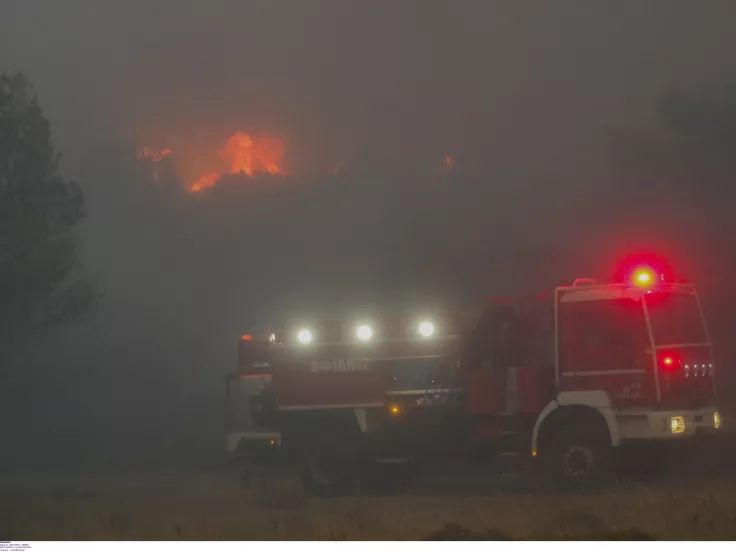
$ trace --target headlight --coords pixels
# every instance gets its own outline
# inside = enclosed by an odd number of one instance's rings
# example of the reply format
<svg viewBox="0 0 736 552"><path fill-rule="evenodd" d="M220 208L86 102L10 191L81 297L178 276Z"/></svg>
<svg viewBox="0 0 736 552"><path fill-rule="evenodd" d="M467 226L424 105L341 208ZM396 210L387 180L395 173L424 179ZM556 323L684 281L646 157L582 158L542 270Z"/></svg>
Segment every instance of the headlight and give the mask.
<svg viewBox="0 0 736 552"><path fill-rule="evenodd" d="M268 341L271 343L275 343L276 341L276 335L275 333L271 333L268 338Z"/></svg>
<svg viewBox="0 0 736 552"><path fill-rule="evenodd" d="M432 336L435 332L435 327L433 323L429 321L424 321L419 324L418 329L419 334L423 337L427 338Z"/></svg>
<svg viewBox="0 0 736 552"><path fill-rule="evenodd" d="M368 325L359 325L356 331L356 335L358 339L362 341L366 341L370 340L373 336L373 332L372 328Z"/></svg>
<svg viewBox="0 0 736 552"><path fill-rule="evenodd" d="M671 432L674 434L682 433L685 432L685 422L684 417L680 416L676 416L671 418L670 423L671 421Z"/></svg>
<svg viewBox="0 0 736 552"><path fill-rule="evenodd" d="M302 329L297 333L297 338L300 343L305 345L311 343L313 339L313 336L311 331L307 329Z"/></svg>
<svg viewBox="0 0 736 552"><path fill-rule="evenodd" d="M713 415L714 428L717 429L721 427L721 419L720 414L717 410Z"/></svg>

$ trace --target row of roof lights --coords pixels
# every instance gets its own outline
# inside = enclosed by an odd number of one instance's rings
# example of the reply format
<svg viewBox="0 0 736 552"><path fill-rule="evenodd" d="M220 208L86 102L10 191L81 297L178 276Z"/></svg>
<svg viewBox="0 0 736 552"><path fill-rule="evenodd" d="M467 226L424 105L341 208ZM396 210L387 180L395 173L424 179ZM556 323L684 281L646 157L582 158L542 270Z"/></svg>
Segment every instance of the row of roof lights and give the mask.
<svg viewBox="0 0 736 552"><path fill-rule="evenodd" d="M355 327L355 337L362 342L369 342L374 336L374 330L369 324L361 324ZM431 338L435 333L435 326L433 322L429 320L424 320L417 325L416 330L420 338ZM308 328L301 328L296 334L297 341L303 345L309 345L314 339L314 333ZM270 339L275 340L275 336L273 334Z"/></svg>

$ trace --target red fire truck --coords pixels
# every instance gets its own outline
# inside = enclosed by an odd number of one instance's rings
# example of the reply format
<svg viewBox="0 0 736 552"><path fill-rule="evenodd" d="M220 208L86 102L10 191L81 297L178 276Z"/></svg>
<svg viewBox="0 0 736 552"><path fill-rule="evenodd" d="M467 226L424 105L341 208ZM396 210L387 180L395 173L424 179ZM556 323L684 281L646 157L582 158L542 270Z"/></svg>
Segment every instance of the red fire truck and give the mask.
<svg viewBox="0 0 736 552"><path fill-rule="evenodd" d="M613 284L582 278L546 297L538 296L513 303L492 301L474 326L465 326L462 318L429 314L403 317L368 316L345 322L289 323L262 340L246 336L239 343L239 368L226 377L230 411L226 448L229 456L264 465L283 457L293 460L308 491L321 495L340 494L365 476L385 467L409 477L421 461L438 457L491 458L509 468L540 466L566 481L581 485L600 481L612 472L617 451L636 443L660 444L714 433L722 424L715 402L715 370L710 339L696 290L653 263L637 264L619 272Z"/></svg>

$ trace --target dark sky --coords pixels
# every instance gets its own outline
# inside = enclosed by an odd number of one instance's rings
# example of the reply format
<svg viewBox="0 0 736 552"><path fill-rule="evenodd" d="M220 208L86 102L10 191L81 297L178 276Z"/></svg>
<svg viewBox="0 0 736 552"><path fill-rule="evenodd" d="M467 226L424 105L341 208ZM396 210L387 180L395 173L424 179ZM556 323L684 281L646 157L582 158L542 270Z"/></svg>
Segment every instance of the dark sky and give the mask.
<svg viewBox="0 0 736 552"><path fill-rule="evenodd" d="M438 297L437 288L418 289L426 279L450 282L469 299L517 284L552 285L539 271L509 272L503 248L511 244L536 261L569 244L613 180L607 132L612 128L645 129L655 126L657 99L672 87L709 95L735 79L736 5L732 0L527 1L302 1L0 0L0 71L22 70L34 83L64 159L64 174L80 181L87 196L88 216L83 229L83 266L105 296L91 324L48 350L61 359L47 392L81 423L89 409L107 407L108 416L129 423L128 408L133 403L143 426L164 428L168 419L211 420L222 374L234 361L234 340L251 326L264 325L272 313L321 305L346 306L357 288L367 301L383 292L424 301ZM180 190L180 167L214 153L235 130L286 139L289 176L284 182L238 179L212 193L195 196ZM178 158L167 181L153 184L135 160L135 150L144 145L173 148ZM445 153L456 159L452 173L441 178L435 171ZM347 169L339 178L325 179L325 172L339 163ZM144 414L163 408L158 427ZM600 228L614 250L616 233ZM59 415L57 430L75 426Z"/></svg>

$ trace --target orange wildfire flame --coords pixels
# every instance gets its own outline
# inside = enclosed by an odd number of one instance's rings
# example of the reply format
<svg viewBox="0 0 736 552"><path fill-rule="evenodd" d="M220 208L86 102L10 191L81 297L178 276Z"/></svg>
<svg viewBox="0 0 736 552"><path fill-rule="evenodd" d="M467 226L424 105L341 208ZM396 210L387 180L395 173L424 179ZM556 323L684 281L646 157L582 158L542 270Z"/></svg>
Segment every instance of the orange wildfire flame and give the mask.
<svg viewBox="0 0 736 552"><path fill-rule="evenodd" d="M222 174L215 172L210 172L203 175L190 187L190 191L194 192L198 192L203 190L212 186L221 178Z"/></svg>
<svg viewBox="0 0 736 552"><path fill-rule="evenodd" d="M208 172L201 176L189 189L193 192L201 191L212 186L225 174L245 174L251 176L257 173L265 173L274 175L285 174L283 167L284 145L282 141L277 139L262 138L257 140L245 133L237 131L228 138L218 156L229 163L229 170L223 173L213 172Z"/></svg>
<svg viewBox="0 0 736 552"><path fill-rule="evenodd" d="M169 148L159 150L146 146L141 149L138 153L138 159L148 159L154 162L158 162L162 160L172 154L172 150Z"/></svg>

